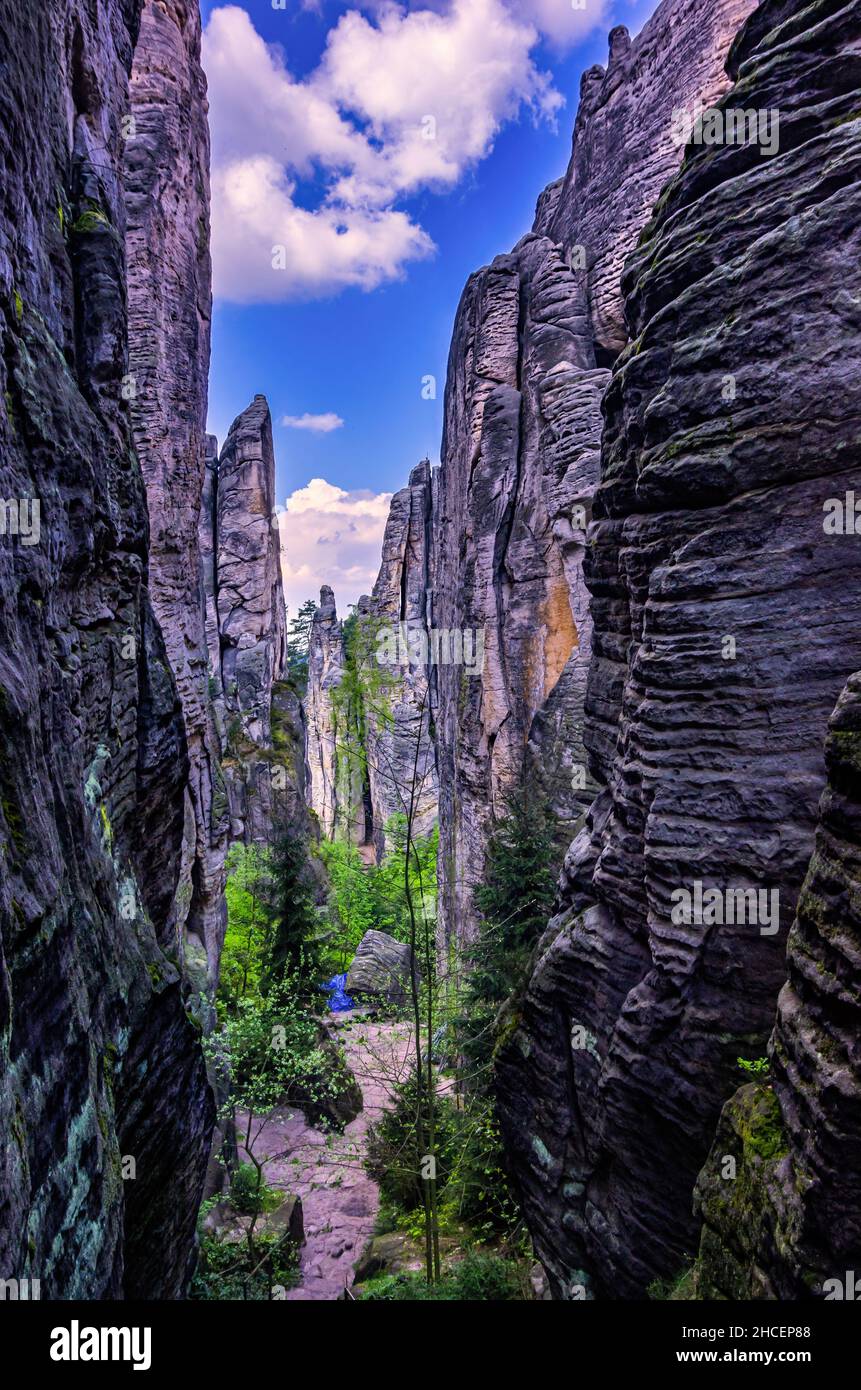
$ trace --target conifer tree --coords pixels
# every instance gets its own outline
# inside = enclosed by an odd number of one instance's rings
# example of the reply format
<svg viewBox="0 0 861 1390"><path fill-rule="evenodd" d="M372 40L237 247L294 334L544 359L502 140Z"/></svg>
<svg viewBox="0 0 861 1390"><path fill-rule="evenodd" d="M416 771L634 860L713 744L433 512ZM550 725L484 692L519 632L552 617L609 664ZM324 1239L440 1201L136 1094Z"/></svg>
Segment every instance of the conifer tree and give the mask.
<svg viewBox="0 0 861 1390"><path fill-rule="evenodd" d="M467 1087L487 1092L492 1084L490 1071L494 1042L494 1024L500 1007L523 983L531 951L547 924L554 899L556 854L553 817L544 799L524 788L507 799L504 816L498 821L490 836L483 883L475 889L475 901L482 917L478 939L464 955L467 968L462 1000L463 1011L457 1026L461 1051L467 1063Z"/></svg>
<svg viewBox="0 0 861 1390"><path fill-rule="evenodd" d="M317 917L308 871L307 846L301 837L283 830L278 836L272 851L273 913L272 947L267 975L269 983L282 981L287 976L299 983L311 998L319 991L321 967Z"/></svg>

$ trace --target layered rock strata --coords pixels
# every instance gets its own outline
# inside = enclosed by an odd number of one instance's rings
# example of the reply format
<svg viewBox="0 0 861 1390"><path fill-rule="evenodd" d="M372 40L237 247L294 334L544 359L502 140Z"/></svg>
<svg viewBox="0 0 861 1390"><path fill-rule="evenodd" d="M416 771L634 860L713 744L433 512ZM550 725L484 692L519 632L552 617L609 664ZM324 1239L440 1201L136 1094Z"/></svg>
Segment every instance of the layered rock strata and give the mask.
<svg viewBox="0 0 861 1390"><path fill-rule="evenodd" d="M740 1299L857 1299L861 1264L861 826L861 673L849 680L832 717L826 746L827 786L821 802L814 849L788 941L788 980L781 991L770 1049L770 1079L741 1088L724 1108L709 1161L698 1180L695 1199L704 1224L696 1275L698 1297Z"/></svg>
<svg viewBox="0 0 861 1390"><path fill-rule="evenodd" d="M209 248L209 143L205 78L200 65L200 15L197 0L145 1L131 77L131 113L124 153L130 351L125 393L129 397L136 448L146 482L150 529L150 568L154 605L182 702L190 762L183 868L174 909L174 925L206 949L210 983L215 983L224 929L224 856L228 825L218 787L219 750L209 697L207 648L200 580L201 564L198 525L205 471L205 428L210 339L211 275Z"/></svg>
<svg viewBox="0 0 861 1390"><path fill-rule="evenodd" d="M334 593L330 586L321 587L320 605L314 616L309 636L308 679L304 705L306 725L307 802L316 819L320 833L328 839L344 839L355 845L371 844L372 815L366 796L366 776L364 754L364 732L357 706L358 688L345 681L348 663L343 626L338 619Z"/></svg>
<svg viewBox="0 0 861 1390"><path fill-rule="evenodd" d="M861 635L856 620L861 544L845 524L845 497L861 488L857 408L859 219L858 6L764 1L735 40L727 66L735 85L718 110L758 113L755 141L691 144L622 277L631 342L617 363L605 401L601 473L586 564L594 624L585 741L601 792L568 855L558 914L540 942L528 991L511 1017L498 1054L504 1127L536 1243L556 1296L641 1296L653 1279L674 1276L696 1254L700 1219L691 1211L694 1182L711 1144L721 1105L738 1083L737 1059L763 1053L786 970L786 938L813 846L827 720L842 686L861 663ZM792 1127L821 1105L812 1086L816 1035L788 1040L802 1020L792 986L776 1036L775 1061ZM809 907L802 906L789 957L796 980L812 968ZM840 937L831 934L822 993L850 994ZM707 914L690 907L705 890L713 894ZM779 112L779 147L767 152L775 115ZM843 533L829 534L839 503ZM774 1289L791 1287L793 1276L775 1276Z"/></svg>
<svg viewBox="0 0 861 1390"><path fill-rule="evenodd" d="M430 664L432 633L430 550L432 510L432 476L427 459L412 470L407 487L393 495L383 540L381 566L371 597L360 600L359 613L368 620L365 658L372 675L365 713L368 782L375 848L379 858L387 847L386 827L393 816L410 819L414 835L429 835L437 820L438 800L435 755L432 739L433 669Z"/></svg>
<svg viewBox="0 0 861 1390"><path fill-rule="evenodd" d="M624 258L632 249L658 194L681 160L683 115L709 103L730 84L722 66L731 38L751 7L750 0L726 0L704 11L691 0L664 0L633 42L623 26L611 32L609 64L584 73L570 165L564 177L541 194L531 235L469 280L458 311L449 359L441 472L433 525L433 614L436 627L484 636L484 669L477 680L454 668L438 672L437 730L440 795L440 947L475 936L474 885L481 879L490 822L521 783L544 786L563 831L573 832L594 791L583 744L583 708L591 651L591 618L583 568L601 435L600 402L614 358L627 340L619 278Z"/></svg>
<svg viewBox="0 0 861 1390"><path fill-rule="evenodd" d="M179 698L149 595L147 497L121 389L128 374L121 123L128 112L128 84L141 7L132 0L50 0L39 6L0 2L0 332L0 490L6 502L0 554L0 1274L5 1279L38 1279L42 1298L174 1298L184 1291L214 1112L171 915L180 869L188 757Z"/></svg>
<svg viewBox="0 0 861 1390"><path fill-rule="evenodd" d="M270 411L265 397L259 394L231 426L214 475L215 495L211 501L214 531L212 572L213 596L207 599L207 612L213 605L218 627L219 667L214 682L216 702L223 712L223 769L229 803L232 840L265 841L271 838L278 792L290 782L284 767L273 754L272 707L274 687L284 679L286 658L286 620L281 573L280 544L275 505L275 464Z"/></svg>

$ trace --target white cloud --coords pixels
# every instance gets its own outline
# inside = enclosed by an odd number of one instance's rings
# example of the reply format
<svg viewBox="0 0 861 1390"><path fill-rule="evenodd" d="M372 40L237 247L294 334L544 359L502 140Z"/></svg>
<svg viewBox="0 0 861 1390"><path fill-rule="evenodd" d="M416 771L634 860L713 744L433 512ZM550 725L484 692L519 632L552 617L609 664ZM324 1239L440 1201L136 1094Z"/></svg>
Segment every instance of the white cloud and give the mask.
<svg viewBox="0 0 861 1390"><path fill-rule="evenodd" d="M610 0L585 0L581 9L575 9L571 0L508 0L509 8L534 25L558 50L565 51L581 40L600 24L605 24L612 6Z"/></svg>
<svg viewBox="0 0 861 1390"><path fill-rule="evenodd" d="M285 415L281 420L281 425L290 428L322 433L329 433L344 426L344 420L334 412L327 412L316 414L306 412L299 416Z"/></svg>
<svg viewBox="0 0 861 1390"><path fill-rule="evenodd" d="M348 604L356 602L360 595L371 591L379 568L382 539L392 494L359 490L347 491L320 478L315 478L287 498L284 509L279 511L282 573L288 617L295 616L303 601L310 597L318 601L321 585L330 584L334 590L340 616L347 616Z"/></svg>
<svg viewBox="0 0 861 1390"><path fill-rule="evenodd" d="M396 202L422 188L451 189L467 169L488 155L502 126L528 110L534 119L553 121L564 100L531 57L540 26L552 22L536 12L559 5L568 12L564 0L448 0L447 4L407 10L395 4L376 5L372 16L351 9L329 30L319 66L299 81L291 73L283 50L265 44L244 8L231 4L213 11L204 34L204 62L209 82L213 159L213 264L216 295L240 302L271 301L328 294L350 285L368 289L403 275L406 265L434 253L432 240ZM585 0L592 10L571 12L581 33L596 23L599 0Z"/></svg>

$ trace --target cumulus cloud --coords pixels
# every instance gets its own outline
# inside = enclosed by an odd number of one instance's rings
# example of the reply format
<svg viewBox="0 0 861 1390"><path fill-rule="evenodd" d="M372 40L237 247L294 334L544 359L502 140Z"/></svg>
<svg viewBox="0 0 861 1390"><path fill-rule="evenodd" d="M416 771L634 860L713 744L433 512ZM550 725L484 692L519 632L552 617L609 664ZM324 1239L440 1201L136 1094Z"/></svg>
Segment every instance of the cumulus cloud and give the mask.
<svg viewBox="0 0 861 1390"><path fill-rule="evenodd" d="M319 599L321 584L330 584L334 590L340 615L347 616L348 604L356 602L360 595L371 591L379 568L382 539L391 500L391 493L374 493L369 490L344 490L321 478L315 478L290 495L278 516L284 591L289 617L295 616L302 603L309 598Z"/></svg>
<svg viewBox="0 0 861 1390"><path fill-rule="evenodd" d="M340 428L344 425L344 420L334 412L327 412L315 414L305 412L300 416L288 415L282 416L281 423L284 427L314 432L328 433Z"/></svg>
<svg viewBox="0 0 861 1390"><path fill-rule="evenodd" d="M508 0L509 6L548 38L556 49L563 51L568 49L588 35L598 24L605 24L612 7L610 0L584 0L580 8L575 8L571 0Z"/></svg>
<svg viewBox="0 0 861 1390"><path fill-rule="evenodd" d="M432 239L397 203L422 188L447 190L490 151L502 126L528 110L534 120L553 121L564 100L531 56L542 29L582 33L598 22L600 0L586 0L587 10L577 12L558 0L451 0L408 10L391 2L345 12L329 31L319 65L300 80L292 75L285 52L264 42L243 7L229 4L213 11L204 34L204 64L208 75L213 153L213 261L216 294L240 302L271 301L328 294L350 285L368 289L403 275L406 265L434 253ZM564 22L553 16L557 8L565 11Z"/></svg>

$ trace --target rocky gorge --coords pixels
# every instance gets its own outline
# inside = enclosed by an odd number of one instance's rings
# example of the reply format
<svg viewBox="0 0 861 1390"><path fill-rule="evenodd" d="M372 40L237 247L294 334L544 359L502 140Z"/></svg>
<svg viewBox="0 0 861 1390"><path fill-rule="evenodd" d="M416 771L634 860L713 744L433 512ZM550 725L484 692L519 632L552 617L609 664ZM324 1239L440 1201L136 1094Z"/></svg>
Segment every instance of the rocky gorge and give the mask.
<svg viewBox="0 0 861 1390"><path fill-rule="evenodd" d="M292 1301L347 1297L358 1266L370 1297L400 1297L420 1266L441 1289L508 1262L504 1295L562 1300L822 1300L861 1263L861 974L861 703L859 410L861 5L850 0L662 0L636 36L612 29L607 64L583 73L567 171L538 195L532 229L467 280L451 331L439 467L420 460L391 500L376 584L347 615L326 583L299 652L285 609L272 418L266 396L254 395L221 442L207 432L212 300L208 107L197 0L52 0L37 9L0 0L0 309L3 329L0 492L38 507L38 544L20 527L0 540L0 1280L39 1280L44 1299L239 1297L216 1261L247 1241L251 1265ZM265 1215L269 1188L287 1200L297 1265L283 1270L279 1211ZM491 1180L468 1185L476 1131ZM397 1247L396 1265L364 1251L375 1235ZM480 995L485 1012L471 1034L463 1019ZM780 137L765 149L761 114ZM478 1035L481 1067L463 1065Z"/></svg>

